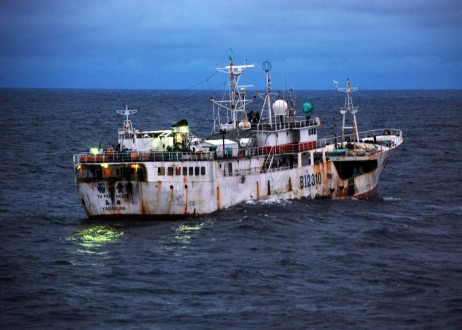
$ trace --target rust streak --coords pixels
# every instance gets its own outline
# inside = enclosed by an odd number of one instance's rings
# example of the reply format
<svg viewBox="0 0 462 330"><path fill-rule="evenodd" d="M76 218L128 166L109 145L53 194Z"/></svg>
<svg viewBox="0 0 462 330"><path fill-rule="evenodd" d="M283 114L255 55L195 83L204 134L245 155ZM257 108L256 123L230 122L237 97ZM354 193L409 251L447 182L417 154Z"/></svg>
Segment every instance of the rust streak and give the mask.
<svg viewBox="0 0 462 330"><path fill-rule="evenodd" d="M220 190L218 186L217 188L217 196L216 194L217 198L217 209L220 209Z"/></svg>
<svg viewBox="0 0 462 330"><path fill-rule="evenodd" d="M184 194L185 198L185 206L184 213L185 215L188 214L188 191L187 178L188 177L184 176L183 181L183 189L185 190Z"/></svg>
<svg viewBox="0 0 462 330"><path fill-rule="evenodd" d="M170 214L171 212L172 203L174 202L174 190L173 185L170 185L169 189L170 191L170 198L168 198L168 200L167 213Z"/></svg>
<svg viewBox="0 0 462 330"><path fill-rule="evenodd" d="M142 190L142 186L143 185L139 184L139 196L141 204L141 210L142 214L148 214L147 209L145 203L144 195Z"/></svg>
<svg viewBox="0 0 462 330"><path fill-rule="evenodd" d="M157 192L155 205L157 210L158 213L159 211L159 207L160 203L161 193L162 181L157 181Z"/></svg>

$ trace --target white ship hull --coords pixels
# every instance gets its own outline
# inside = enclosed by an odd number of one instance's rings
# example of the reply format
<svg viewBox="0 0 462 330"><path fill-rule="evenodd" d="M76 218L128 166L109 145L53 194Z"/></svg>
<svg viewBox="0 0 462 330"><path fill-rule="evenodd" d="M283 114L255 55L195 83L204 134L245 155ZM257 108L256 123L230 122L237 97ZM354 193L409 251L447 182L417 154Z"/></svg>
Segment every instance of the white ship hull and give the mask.
<svg viewBox="0 0 462 330"><path fill-rule="evenodd" d="M179 161L137 161L119 162L115 159L109 160L94 159L94 162L76 162L76 170L83 173L76 175L76 184L84 208L89 218L135 218L170 219L193 215L203 215L250 200L317 198L343 199L348 198L369 199L374 197L377 192L379 177L386 161L395 148L403 140L397 139L393 147L383 147L372 156L329 156L329 147L292 154L270 155L285 159L285 164L272 165L269 169L264 165L268 163L269 155L206 160L214 155L203 154L193 160L182 160L182 158L191 158L189 154L172 153ZM313 159L315 154L324 155L317 164L303 165L304 159ZM345 178L345 173L339 173L338 167L346 165L354 167L346 170L352 174ZM115 174L122 173L122 168L130 169L132 178ZM85 176L85 171L93 177ZM138 176L138 172L146 172Z"/></svg>

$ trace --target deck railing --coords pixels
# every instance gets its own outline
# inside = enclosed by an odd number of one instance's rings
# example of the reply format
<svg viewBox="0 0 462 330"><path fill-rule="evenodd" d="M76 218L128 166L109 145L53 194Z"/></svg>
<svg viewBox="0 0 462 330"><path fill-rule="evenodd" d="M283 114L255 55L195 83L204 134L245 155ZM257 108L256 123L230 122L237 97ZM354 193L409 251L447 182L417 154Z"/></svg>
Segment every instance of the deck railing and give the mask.
<svg viewBox="0 0 462 330"><path fill-rule="evenodd" d="M269 131L282 130L292 128L301 128L315 126L319 126L320 122L319 118L309 119L298 117L290 118L289 120L279 121L276 115L274 119L274 123L270 125L265 123L258 124L256 127L257 130Z"/></svg>
<svg viewBox="0 0 462 330"><path fill-rule="evenodd" d="M135 152L122 151L124 152L108 151L100 152L96 154L92 153L80 153L73 156L74 165L82 164L101 163L122 163L145 162L186 161L204 161L216 159L237 158L244 158L254 156L262 156L272 154L292 154L300 152L322 148L326 146L341 143L342 136L328 137L319 139L316 141L288 144L281 146L274 146L256 147L244 149L240 149L236 155L226 154L224 155L220 152L163 152L161 151ZM401 130L395 129L378 129L361 132L359 134L360 142L364 139L387 135L394 136L393 140L396 146L402 142L402 134ZM353 142L354 138L354 134L347 134L343 136L345 140Z"/></svg>
<svg viewBox="0 0 462 330"><path fill-rule="evenodd" d="M396 145L400 144L402 141L402 131L398 129L374 129L376 130L371 130L360 132L358 133L360 141L356 142L361 142L365 139L370 139L379 136L388 136L386 135L394 136L394 141ZM317 144L317 148L321 148L330 145L337 144L342 142L342 136L336 136L332 137L327 137L318 139ZM348 141L353 142L356 137L354 134L345 134L343 137L344 141Z"/></svg>
<svg viewBox="0 0 462 330"><path fill-rule="evenodd" d="M83 153L75 154L73 158L74 164L87 163L130 163L135 162L156 161L160 162L169 161L188 161L186 160L197 161L210 160L215 157L215 153L209 152L203 152L199 153L193 152L162 152L158 151L136 152L122 151L124 152L104 151L96 154L92 153Z"/></svg>

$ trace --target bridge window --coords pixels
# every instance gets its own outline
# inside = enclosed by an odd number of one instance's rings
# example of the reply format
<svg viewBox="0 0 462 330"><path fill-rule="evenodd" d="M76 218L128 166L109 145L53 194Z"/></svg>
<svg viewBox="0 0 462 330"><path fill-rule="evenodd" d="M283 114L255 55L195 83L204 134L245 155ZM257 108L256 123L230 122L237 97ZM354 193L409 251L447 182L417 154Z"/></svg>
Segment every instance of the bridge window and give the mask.
<svg viewBox="0 0 462 330"><path fill-rule="evenodd" d="M303 153L302 156L302 166L312 165L311 164L311 157L310 153Z"/></svg>
<svg viewBox="0 0 462 330"><path fill-rule="evenodd" d="M144 165L138 164L133 164L129 166L123 165L117 165L100 164L96 165L81 165L76 168L76 177L79 182L111 181L112 182L125 180L132 181L143 181L143 182L147 180L147 173L146 169Z"/></svg>

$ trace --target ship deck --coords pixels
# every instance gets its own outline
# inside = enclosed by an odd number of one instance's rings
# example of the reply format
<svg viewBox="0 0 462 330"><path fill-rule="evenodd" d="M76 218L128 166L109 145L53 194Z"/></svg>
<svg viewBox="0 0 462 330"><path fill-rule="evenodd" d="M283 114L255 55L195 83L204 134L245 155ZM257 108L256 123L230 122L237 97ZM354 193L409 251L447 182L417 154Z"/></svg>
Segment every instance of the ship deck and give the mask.
<svg viewBox="0 0 462 330"><path fill-rule="evenodd" d="M377 129L361 132L359 132L360 141L354 141L353 134L343 136L343 140L348 142L342 142L342 137L338 136L321 138L314 142L304 142L275 146L266 146L247 148L240 148L237 156L233 156L228 154L218 154L214 152L150 151L145 152L129 151L115 151L111 148L101 150L96 153L89 152L74 154L73 159L74 165L97 163L123 163L146 162L189 161L210 161L220 159L245 158L259 156L285 154L296 154L300 152L313 151L326 152L330 158L343 159L351 157L366 157L386 149L394 148L402 143L402 134L401 130L395 129ZM354 147L358 145L358 150Z"/></svg>

